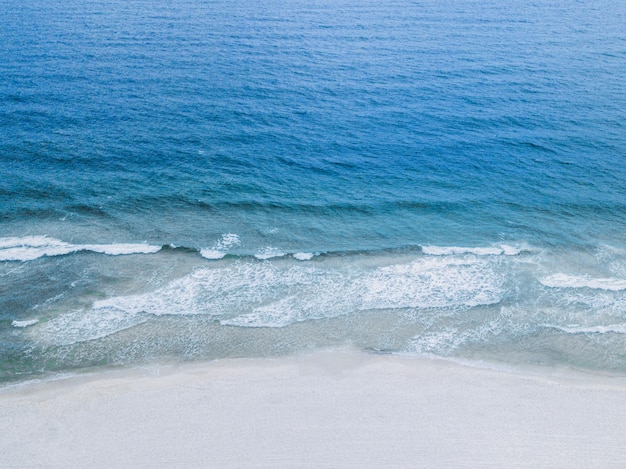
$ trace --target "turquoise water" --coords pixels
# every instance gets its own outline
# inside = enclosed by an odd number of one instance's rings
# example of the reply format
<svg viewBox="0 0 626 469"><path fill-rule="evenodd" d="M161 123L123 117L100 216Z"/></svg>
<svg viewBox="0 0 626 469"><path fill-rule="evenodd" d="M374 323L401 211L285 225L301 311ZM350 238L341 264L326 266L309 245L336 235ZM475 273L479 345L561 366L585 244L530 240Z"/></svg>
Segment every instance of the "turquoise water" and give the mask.
<svg viewBox="0 0 626 469"><path fill-rule="evenodd" d="M286 2L164 1L6 1L0 7L0 277L0 380L93 367L240 356L265 356L347 345L367 350L528 364L562 365L626 372L626 65L626 7L623 2L519 1L290 1Z"/></svg>

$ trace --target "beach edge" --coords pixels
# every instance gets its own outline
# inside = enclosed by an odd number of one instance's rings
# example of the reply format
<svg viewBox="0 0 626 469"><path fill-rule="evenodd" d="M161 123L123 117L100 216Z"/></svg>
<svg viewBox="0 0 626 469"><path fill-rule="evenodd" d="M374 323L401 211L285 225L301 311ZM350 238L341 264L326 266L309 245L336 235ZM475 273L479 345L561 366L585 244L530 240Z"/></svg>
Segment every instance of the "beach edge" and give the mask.
<svg viewBox="0 0 626 469"><path fill-rule="evenodd" d="M164 465L171 467L596 467L623 467L626 463L626 450L623 445L626 423L619 410L626 407L626 381L624 377L554 370L541 373L480 368L443 360L366 353L350 350L334 350L281 358L226 359L212 362L124 369L0 389L0 451L7 467L152 467Z"/></svg>

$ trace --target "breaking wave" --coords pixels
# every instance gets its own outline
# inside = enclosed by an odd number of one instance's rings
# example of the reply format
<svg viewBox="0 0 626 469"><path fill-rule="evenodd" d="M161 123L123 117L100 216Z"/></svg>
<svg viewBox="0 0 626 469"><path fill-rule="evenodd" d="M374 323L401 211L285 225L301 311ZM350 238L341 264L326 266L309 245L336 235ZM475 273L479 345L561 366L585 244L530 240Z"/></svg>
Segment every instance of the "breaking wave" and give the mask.
<svg viewBox="0 0 626 469"><path fill-rule="evenodd" d="M149 254L158 252L162 247L141 243L85 244L73 244L45 236L26 236L22 237L10 237L0 238L0 261L28 261L47 256L59 256L81 251L89 251L103 254L112 255Z"/></svg>

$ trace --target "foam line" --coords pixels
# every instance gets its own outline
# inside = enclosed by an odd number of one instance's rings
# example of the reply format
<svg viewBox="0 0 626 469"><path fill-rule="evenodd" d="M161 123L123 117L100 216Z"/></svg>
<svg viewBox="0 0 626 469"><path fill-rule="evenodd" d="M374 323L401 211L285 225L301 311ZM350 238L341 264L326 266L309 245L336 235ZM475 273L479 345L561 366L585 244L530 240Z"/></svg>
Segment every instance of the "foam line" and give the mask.
<svg viewBox="0 0 626 469"><path fill-rule="evenodd" d="M279 249L274 247L269 246L260 250L253 256L258 259L265 260L277 257L282 257L286 254Z"/></svg>
<svg viewBox="0 0 626 469"><path fill-rule="evenodd" d="M26 320L20 321L16 320L12 321L12 326L18 328L25 328L29 326L31 326L38 323L39 321L38 319L34 319L32 320Z"/></svg>
<svg viewBox="0 0 626 469"><path fill-rule="evenodd" d="M59 256L81 251L89 251L109 255L149 254L158 252L162 247L141 243L86 244L73 244L45 236L26 236L24 237L10 237L0 238L0 261L28 261L47 256Z"/></svg>
<svg viewBox="0 0 626 469"><path fill-rule="evenodd" d="M484 256L503 255L512 256L520 254L521 249L506 245L487 247L470 247L448 246L432 246L422 246L422 253L429 255L435 255L442 256L449 255L472 254L479 256Z"/></svg>
<svg viewBox="0 0 626 469"><path fill-rule="evenodd" d="M540 283L551 288L584 288L597 289L611 291L619 291L626 290L626 280L618 278L594 278L586 276L578 276L559 273L540 279Z"/></svg>
<svg viewBox="0 0 626 469"><path fill-rule="evenodd" d="M585 334L589 333L598 334L604 334L611 333L626 334L626 324L617 324L602 326L604 325L592 326L586 326L572 325L564 326L554 325L549 324L543 326L547 328L557 329L563 332L571 334Z"/></svg>

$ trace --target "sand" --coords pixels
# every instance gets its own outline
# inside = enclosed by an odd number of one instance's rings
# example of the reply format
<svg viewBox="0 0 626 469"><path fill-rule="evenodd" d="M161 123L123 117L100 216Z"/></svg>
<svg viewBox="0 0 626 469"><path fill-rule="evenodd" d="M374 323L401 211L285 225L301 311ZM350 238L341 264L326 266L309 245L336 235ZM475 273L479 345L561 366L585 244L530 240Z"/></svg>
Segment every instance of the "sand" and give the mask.
<svg viewBox="0 0 626 469"><path fill-rule="evenodd" d="M286 468L514 467L599 467L626 467L626 378L551 370L520 373L471 367L440 360L374 355L349 351L335 351L281 359L234 359L172 367L154 367L97 374L29 385L0 388L0 467L111 468L145 467Z"/></svg>

